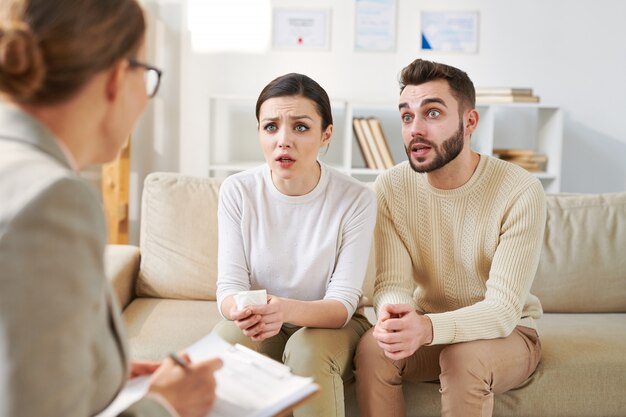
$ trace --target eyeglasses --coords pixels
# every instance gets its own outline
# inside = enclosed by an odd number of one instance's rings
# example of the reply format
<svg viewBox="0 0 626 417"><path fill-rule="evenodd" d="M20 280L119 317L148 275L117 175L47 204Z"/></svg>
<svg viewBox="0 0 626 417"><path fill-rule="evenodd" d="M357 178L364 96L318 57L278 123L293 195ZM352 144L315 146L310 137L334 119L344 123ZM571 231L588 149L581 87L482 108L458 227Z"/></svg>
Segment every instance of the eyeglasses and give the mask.
<svg viewBox="0 0 626 417"><path fill-rule="evenodd" d="M144 78L147 95L149 98L153 98L156 94L159 88L162 74L162 70L155 67L139 61L135 59L129 58L128 62L131 67L139 67L145 70Z"/></svg>

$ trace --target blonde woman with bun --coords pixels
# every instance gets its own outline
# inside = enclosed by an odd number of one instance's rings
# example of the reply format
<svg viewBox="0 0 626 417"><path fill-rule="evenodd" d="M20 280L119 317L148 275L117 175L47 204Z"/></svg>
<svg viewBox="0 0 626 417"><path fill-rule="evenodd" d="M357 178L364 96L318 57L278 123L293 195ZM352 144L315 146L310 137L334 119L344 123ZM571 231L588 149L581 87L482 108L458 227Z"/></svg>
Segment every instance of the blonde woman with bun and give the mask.
<svg viewBox="0 0 626 417"><path fill-rule="evenodd" d="M129 361L118 308L104 274L102 257L105 243L105 224L97 192L75 173L83 167L111 160L116 156L150 97L157 93L161 72L145 62L144 43L145 22L142 11L135 0L0 0L0 416L23 417L79 417L95 415L110 403L129 376L152 374L148 394L124 412L122 416L167 416L198 417L206 415L215 399L214 371L222 365L218 359L181 367L169 358L160 363Z"/></svg>

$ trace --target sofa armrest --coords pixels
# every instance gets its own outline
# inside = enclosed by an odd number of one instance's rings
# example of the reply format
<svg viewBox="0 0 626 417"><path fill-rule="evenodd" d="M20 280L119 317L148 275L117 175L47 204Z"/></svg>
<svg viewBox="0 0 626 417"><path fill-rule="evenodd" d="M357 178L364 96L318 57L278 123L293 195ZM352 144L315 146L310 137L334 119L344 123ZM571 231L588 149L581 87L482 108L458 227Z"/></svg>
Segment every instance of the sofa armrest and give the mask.
<svg viewBox="0 0 626 417"><path fill-rule="evenodd" d="M138 246L128 245L116 245L110 244L106 246L104 256L104 265L107 278L117 298L121 309L124 310L135 297L135 285L139 269L140 253Z"/></svg>

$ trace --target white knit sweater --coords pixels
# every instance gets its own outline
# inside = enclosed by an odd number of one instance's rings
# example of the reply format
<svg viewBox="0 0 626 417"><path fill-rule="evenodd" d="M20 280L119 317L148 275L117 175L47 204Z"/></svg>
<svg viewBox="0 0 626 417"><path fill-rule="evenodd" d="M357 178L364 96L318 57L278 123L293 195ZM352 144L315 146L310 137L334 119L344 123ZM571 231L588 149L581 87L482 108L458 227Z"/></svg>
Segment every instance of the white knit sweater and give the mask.
<svg viewBox="0 0 626 417"><path fill-rule="evenodd" d="M349 321L358 305L362 290L376 217L376 204L374 192L363 184L321 163L321 175L318 184L311 192L302 196L288 196L279 192L272 182L269 167L265 165L228 177L221 186L218 213L218 228L219 232L217 298L219 307L225 298L242 290L267 289L268 294L305 301L328 299L340 301L347 309Z"/></svg>

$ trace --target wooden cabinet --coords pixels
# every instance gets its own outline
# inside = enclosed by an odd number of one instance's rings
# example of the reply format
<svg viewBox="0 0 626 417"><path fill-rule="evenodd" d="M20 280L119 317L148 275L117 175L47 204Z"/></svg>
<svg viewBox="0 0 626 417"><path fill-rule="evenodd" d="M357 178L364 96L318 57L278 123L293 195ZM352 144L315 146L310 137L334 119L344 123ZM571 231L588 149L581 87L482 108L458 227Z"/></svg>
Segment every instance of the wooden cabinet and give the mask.
<svg viewBox="0 0 626 417"><path fill-rule="evenodd" d="M119 156L114 160L102 166L101 186L104 210L107 223L107 242L113 244L128 244L128 218L129 186L130 164L130 140L121 151Z"/></svg>

